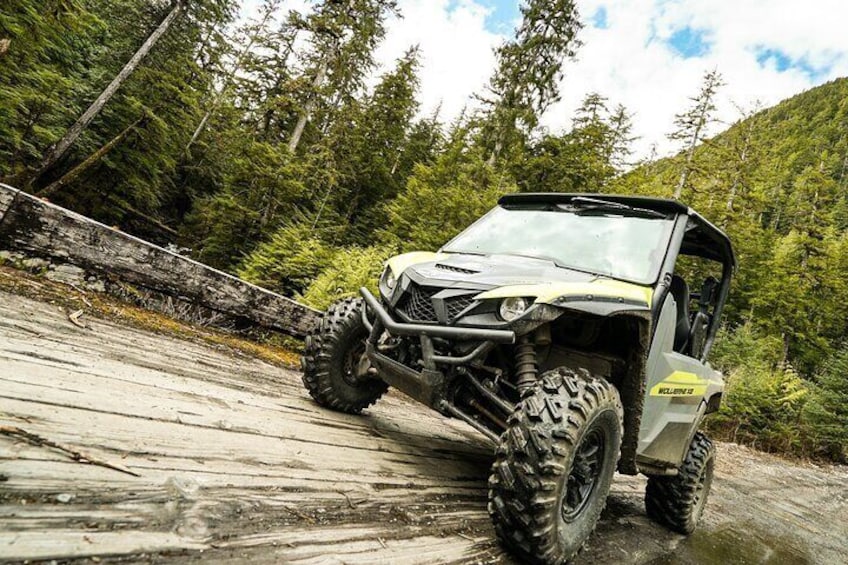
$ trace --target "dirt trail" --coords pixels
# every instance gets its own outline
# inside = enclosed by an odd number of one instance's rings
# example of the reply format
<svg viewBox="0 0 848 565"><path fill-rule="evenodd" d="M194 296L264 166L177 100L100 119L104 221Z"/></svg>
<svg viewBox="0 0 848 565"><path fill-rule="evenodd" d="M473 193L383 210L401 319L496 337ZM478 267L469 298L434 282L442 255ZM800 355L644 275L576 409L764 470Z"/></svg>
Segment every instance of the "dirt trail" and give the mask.
<svg viewBox="0 0 848 565"><path fill-rule="evenodd" d="M140 477L75 461L58 451L0 435L0 560L96 558L135 561L163 557L179 562L206 559L298 563L513 563L496 544L486 511L486 483L492 449L481 436L458 422L447 420L393 393L359 418L319 409L304 392L297 372L266 364L225 348L176 339L92 319L87 330L73 325L57 306L0 292L0 426L15 426L135 471ZM796 465L733 445L720 445L716 480L702 528L689 539L669 532L647 520L642 502L644 478L618 477L600 525L578 563L848 563L848 468Z"/></svg>

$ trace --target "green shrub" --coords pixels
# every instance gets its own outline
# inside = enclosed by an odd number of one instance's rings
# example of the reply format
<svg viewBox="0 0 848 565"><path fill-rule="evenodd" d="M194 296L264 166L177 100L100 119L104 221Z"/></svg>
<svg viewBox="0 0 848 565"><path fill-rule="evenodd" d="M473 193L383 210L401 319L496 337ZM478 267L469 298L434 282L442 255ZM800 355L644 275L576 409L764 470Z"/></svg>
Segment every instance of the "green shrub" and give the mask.
<svg viewBox="0 0 848 565"><path fill-rule="evenodd" d="M720 411L708 420L708 426L721 437L728 440L750 445L764 450L800 454L804 451L803 432L800 425L802 412L810 392L810 386L791 368L770 369L761 367L740 366L726 377L726 389Z"/></svg>
<svg viewBox="0 0 848 565"><path fill-rule="evenodd" d="M844 347L829 358L817 378L808 403L804 406L803 416L810 449L814 455L821 456L843 462L848 462L848 347Z"/></svg>
<svg viewBox="0 0 848 565"><path fill-rule="evenodd" d="M259 245L243 262L238 272L238 276L248 281L268 289L290 296L303 291L320 272L331 264L336 253L334 249L321 238L318 231L314 230L306 223L299 223L285 226L277 230L269 240Z"/></svg>
<svg viewBox="0 0 848 565"><path fill-rule="evenodd" d="M801 454L804 450L804 436L801 424L801 415L810 393L810 385L791 368L782 363L782 344L779 338L762 334L749 324L732 330L722 329L717 339L712 361L714 365L725 373L726 388L720 411L706 420L708 428L721 439L752 445L764 450Z"/></svg>
<svg viewBox="0 0 848 565"><path fill-rule="evenodd" d="M358 296L360 287L365 286L377 293L377 284L384 262L396 252L388 247L351 247L341 249L337 251L330 265L323 270L314 280L299 299L311 306L323 310L336 301L347 297Z"/></svg>
<svg viewBox="0 0 848 565"><path fill-rule="evenodd" d="M751 324L746 324L731 330L724 327L719 330L709 361L720 371L728 373L739 367L757 368L768 370L776 368L781 364L783 356L783 345L779 337L765 334L758 330Z"/></svg>
<svg viewBox="0 0 848 565"><path fill-rule="evenodd" d="M258 224L259 214L245 206L236 197L229 193L222 193L203 199L197 203L193 212L188 216L182 235L183 240L190 243L194 241L202 242L194 246L193 257L201 262L220 269L228 269L238 262L253 246L260 233Z"/></svg>

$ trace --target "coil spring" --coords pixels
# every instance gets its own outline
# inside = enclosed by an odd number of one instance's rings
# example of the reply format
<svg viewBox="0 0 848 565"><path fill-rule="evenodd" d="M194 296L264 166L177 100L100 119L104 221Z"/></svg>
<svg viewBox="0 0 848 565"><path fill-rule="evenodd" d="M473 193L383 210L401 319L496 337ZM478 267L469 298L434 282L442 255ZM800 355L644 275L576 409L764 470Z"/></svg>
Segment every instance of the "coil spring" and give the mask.
<svg viewBox="0 0 848 565"><path fill-rule="evenodd" d="M516 375L516 385L520 394L532 386L537 381L537 366L536 353L534 344L530 340L527 335L521 337L515 349L515 353L516 363L515 367Z"/></svg>

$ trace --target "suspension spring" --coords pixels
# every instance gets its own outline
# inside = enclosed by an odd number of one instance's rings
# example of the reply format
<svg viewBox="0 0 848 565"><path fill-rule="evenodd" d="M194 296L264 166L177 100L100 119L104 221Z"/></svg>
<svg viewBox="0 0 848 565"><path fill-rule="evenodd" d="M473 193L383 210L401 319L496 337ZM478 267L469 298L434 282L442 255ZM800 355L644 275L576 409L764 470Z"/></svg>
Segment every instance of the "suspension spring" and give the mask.
<svg viewBox="0 0 848 565"><path fill-rule="evenodd" d="M535 346L531 341L528 335L521 336L515 348L515 354L516 364L515 368L516 374L516 385L520 395L537 381L537 362Z"/></svg>

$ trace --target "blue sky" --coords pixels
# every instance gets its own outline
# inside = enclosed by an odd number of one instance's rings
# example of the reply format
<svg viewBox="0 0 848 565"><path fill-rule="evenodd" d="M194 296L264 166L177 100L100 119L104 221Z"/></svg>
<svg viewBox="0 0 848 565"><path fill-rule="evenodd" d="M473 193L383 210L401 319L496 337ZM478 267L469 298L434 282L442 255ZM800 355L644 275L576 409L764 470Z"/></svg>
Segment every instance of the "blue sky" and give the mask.
<svg viewBox="0 0 848 565"><path fill-rule="evenodd" d="M686 26L675 30L666 41L672 50L683 58L702 57L709 53L712 47L706 30Z"/></svg>
<svg viewBox="0 0 848 565"><path fill-rule="evenodd" d="M594 13L590 16L589 20L592 26L599 29L605 29L609 26L607 10L606 6L602 5L595 9Z"/></svg>
<svg viewBox="0 0 848 565"><path fill-rule="evenodd" d="M486 27L490 32L498 34L510 34L520 17L519 2L508 0L479 0L477 3L483 6L489 11L485 20ZM454 0L453 5L457 6L461 4L458 0Z"/></svg>

